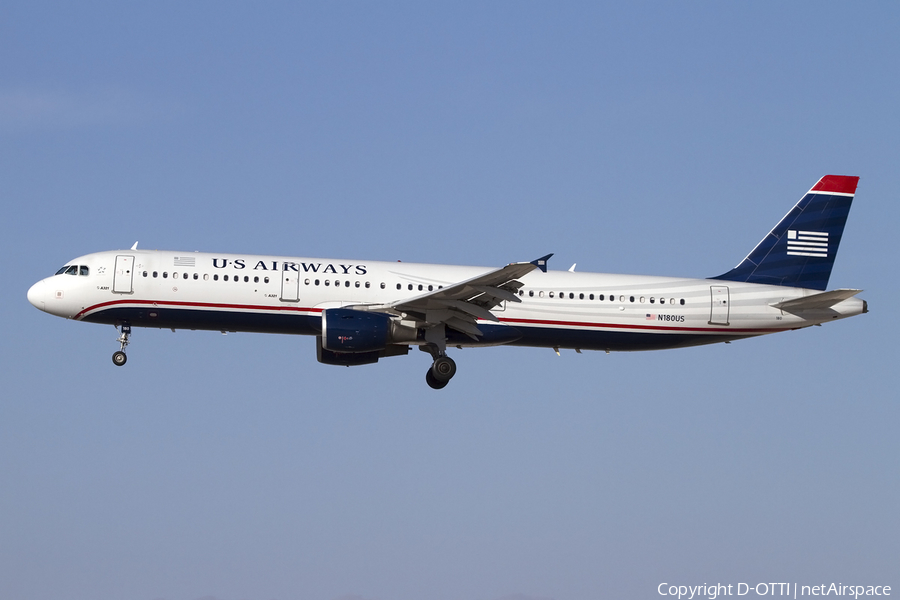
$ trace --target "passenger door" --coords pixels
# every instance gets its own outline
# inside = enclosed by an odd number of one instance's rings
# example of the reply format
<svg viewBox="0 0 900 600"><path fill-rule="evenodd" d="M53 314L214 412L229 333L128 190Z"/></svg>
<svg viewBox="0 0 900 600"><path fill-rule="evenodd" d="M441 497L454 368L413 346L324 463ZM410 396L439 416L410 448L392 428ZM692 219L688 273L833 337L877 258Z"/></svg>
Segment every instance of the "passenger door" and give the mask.
<svg viewBox="0 0 900 600"><path fill-rule="evenodd" d="M281 272L281 293L280 300L286 302L299 302L299 272L287 268Z"/></svg>
<svg viewBox="0 0 900 600"><path fill-rule="evenodd" d="M726 286L711 286L711 314L709 324L724 325L729 325L729 288Z"/></svg>
<svg viewBox="0 0 900 600"><path fill-rule="evenodd" d="M133 280L134 260L134 256L118 255L115 260L115 265L113 287L113 293L132 294L133 290L132 284Z"/></svg>

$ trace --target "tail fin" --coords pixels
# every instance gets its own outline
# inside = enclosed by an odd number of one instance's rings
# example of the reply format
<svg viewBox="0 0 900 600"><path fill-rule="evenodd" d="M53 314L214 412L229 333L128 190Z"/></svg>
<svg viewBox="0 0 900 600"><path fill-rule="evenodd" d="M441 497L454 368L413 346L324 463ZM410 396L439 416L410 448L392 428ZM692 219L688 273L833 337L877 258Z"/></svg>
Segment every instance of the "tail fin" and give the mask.
<svg viewBox="0 0 900 600"><path fill-rule="evenodd" d="M730 271L711 279L735 281L825 290L827 286L859 178L854 176L827 175L822 177L776 226L769 232L740 264Z"/></svg>

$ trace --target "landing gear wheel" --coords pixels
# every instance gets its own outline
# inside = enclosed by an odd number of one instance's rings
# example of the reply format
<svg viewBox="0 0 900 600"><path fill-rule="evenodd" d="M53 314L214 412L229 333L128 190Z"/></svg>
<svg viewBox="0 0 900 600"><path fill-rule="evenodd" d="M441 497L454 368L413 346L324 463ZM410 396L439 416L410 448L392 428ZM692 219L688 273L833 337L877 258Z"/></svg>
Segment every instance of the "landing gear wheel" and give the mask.
<svg viewBox="0 0 900 600"><path fill-rule="evenodd" d="M426 381L432 389L442 389L447 385L448 381L438 381L434 376L430 367L426 374Z"/></svg>
<svg viewBox="0 0 900 600"><path fill-rule="evenodd" d="M121 351L116 351L112 356L113 363L117 366L121 366L125 364L127 360L127 357L125 353Z"/></svg>
<svg viewBox="0 0 900 600"><path fill-rule="evenodd" d="M436 381L447 383L455 375L457 368L455 363L449 356L439 356L434 362L430 370L430 372Z"/></svg>

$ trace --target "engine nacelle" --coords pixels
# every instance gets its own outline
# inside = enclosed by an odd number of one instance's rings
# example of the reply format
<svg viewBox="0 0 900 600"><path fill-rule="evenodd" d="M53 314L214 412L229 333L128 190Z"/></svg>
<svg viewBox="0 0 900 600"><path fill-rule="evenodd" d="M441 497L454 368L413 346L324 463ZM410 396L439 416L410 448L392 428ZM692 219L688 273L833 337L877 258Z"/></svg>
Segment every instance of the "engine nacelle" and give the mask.
<svg viewBox="0 0 900 600"><path fill-rule="evenodd" d="M407 354L410 348L403 342L414 342L419 334L415 328L404 326L385 313L369 312L339 308L322 310L322 333L317 338L317 358L320 363L335 365L350 366L376 363L379 358Z"/></svg>
<svg viewBox="0 0 900 600"><path fill-rule="evenodd" d="M340 308L324 309L322 315L322 344L324 349L335 352L348 353L363 353L383 350L390 343L391 317L383 313L369 312Z"/></svg>
<svg viewBox="0 0 900 600"><path fill-rule="evenodd" d="M325 351L343 354L363 354L377 352L383 357L393 355L397 352L393 345L415 342L419 334L416 328L403 325L388 314L340 308L322 310L321 332L321 345Z"/></svg>

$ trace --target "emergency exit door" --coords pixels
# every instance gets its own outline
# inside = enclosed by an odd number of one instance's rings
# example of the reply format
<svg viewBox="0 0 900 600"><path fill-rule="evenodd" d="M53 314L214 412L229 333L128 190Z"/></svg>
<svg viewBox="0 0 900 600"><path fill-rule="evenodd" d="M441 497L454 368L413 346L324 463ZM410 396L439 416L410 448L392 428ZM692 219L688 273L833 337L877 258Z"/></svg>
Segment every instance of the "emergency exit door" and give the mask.
<svg viewBox="0 0 900 600"><path fill-rule="evenodd" d="M121 255L116 257L112 292L129 294L133 292L132 284L133 278L134 256L127 256Z"/></svg>

